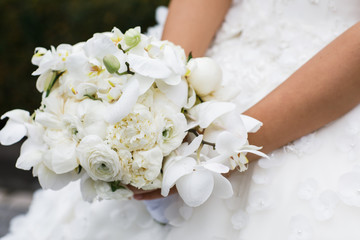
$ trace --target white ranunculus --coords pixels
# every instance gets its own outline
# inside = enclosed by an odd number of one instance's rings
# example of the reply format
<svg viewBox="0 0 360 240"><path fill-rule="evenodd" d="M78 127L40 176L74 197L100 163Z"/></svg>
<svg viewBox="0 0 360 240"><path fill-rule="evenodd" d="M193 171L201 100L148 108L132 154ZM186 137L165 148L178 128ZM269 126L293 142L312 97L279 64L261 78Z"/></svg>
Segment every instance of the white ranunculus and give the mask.
<svg viewBox="0 0 360 240"><path fill-rule="evenodd" d="M109 147L99 136L93 135L89 135L82 139L77 149L78 155L81 166L84 168L91 178L95 180L112 181L116 180L120 178L120 163L119 158L116 152Z"/></svg>
<svg viewBox="0 0 360 240"><path fill-rule="evenodd" d="M169 154L174 150L181 145L187 133L187 122L185 116L181 113L170 114L162 113L158 114L157 122L160 122L161 130L158 136L157 143L160 148L165 156Z"/></svg>
<svg viewBox="0 0 360 240"><path fill-rule="evenodd" d="M220 67L213 59L206 57L200 58L193 58L188 62L187 66L191 73L187 76L188 81L195 90L197 94L201 97L205 96L211 93L220 88L222 80L222 72Z"/></svg>

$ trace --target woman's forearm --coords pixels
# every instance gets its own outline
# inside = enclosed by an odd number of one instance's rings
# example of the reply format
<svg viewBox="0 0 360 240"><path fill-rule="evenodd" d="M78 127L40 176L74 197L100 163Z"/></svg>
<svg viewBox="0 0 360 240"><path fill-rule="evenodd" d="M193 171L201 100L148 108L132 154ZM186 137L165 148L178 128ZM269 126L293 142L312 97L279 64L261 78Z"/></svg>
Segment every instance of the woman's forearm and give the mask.
<svg viewBox="0 0 360 240"><path fill-rule="evenodd" d="M263 146L263 152L269 152L313 131L342 116L360 103L360 22L341 35L316 55L292 75L286 81L258 103L244 113L263 122L263 126L257 133L249 135L249 140L251 144ZM258 158L255 155L250 155L250 160Z"/></svg>
<svg viewBox="0 0 360 240"><path fill-rule="evenodd" d="M194 57L200 57L204 55L211 42L222 22L231 4L231 0L172 0L169 6L169 11L162 37L164 40L168 40L183 47L187 56L191 51Z"/></svg>

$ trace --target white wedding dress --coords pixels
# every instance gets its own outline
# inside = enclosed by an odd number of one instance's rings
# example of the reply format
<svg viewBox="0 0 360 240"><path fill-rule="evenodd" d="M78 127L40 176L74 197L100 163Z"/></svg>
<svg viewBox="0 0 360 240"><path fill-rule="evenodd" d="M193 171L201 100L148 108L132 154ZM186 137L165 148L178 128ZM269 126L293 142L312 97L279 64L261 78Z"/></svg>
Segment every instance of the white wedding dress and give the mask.
<svg viewBox="0 0 360 240"><path fill-rule="evenodd" d="M79 239L84 240L153 239L215 239L260 240L275 239L279 240L296 239L337 240L341 239L360 240L360 105L346 115L315 132L271 153L269 159L262 159L251 164L248 171L231 175L231 180L234 190L234 196L226 200L211 198L202 206L192 209L186 206L176 195L162 201L148 202L148 207L154 218L163 221L167 218L169 224L160 224L151 217L142 201L103 201L90 204L82 201L77 181L57 192L41 190L34 194L34 199L28 214L14 219L11 223L10 233L3 240ZM233 100L243 112L262 98L286 79L298 68L336 37L360 19L360 0L244 0L234 2L208 54L219 62L223 70L225 84L239 90L239 95ZM149 32L155 33L160 31L163 18L159 16L160 25Z"/></svg>

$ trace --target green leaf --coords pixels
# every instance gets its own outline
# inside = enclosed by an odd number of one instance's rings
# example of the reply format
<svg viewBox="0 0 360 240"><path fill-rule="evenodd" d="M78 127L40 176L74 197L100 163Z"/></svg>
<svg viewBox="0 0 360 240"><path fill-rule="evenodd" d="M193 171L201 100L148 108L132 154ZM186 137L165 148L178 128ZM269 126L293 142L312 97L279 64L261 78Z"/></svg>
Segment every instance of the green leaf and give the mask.
<svg viewBox="0 0 360 240"><path fill-rule="evenodd" d="M97 100L102 102L102 99L95 97L97 96L87 94L85 95L84 96L89 98L93 100Z"/></svg>
<svg viewBox="0 0 360 240"><path fill-rule="evenodd" d="M187 61L188 62L193 58L191 50L188 56Z"/></svg>
<svg viewBox="0 0 360 240"><path fill-rule="evenodd" d="M56 73L50 83L46 91L46 93L45 97L48 97L52 88L55 84L56 82L65 71L61 72L56 72Z"/></svg>
<svg viewBox="0 0 360 240"><path fill-rule="evenodd" d="M121 182L119 181L113 181L115 182L110 182L110 184L112 192L114 192L119 189L125 189L125 188Z"/></svg>

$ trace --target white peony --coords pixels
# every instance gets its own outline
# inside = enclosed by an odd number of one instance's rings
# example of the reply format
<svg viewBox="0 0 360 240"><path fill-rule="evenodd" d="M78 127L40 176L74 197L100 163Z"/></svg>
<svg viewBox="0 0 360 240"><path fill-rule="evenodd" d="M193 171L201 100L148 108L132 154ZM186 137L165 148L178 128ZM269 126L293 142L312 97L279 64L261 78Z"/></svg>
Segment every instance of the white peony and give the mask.
<svg viewBox="0 0 360 240"><path fill-rule="evenodd" d="M99 136L93 135L88 135L81 141L77 149L78 156L81 165L86 171L93 180L102 180L107 182L116 180L120 178L120 163L119 158L116 152L109 147Z"/></svg>
<svg viewBox="0 0 360 240"><path fill-rule="evenodd" d="M109 126L107 130L107 134L106 138L111 147L117 149L117 150L124 149L131 151L146 150L153 148L156 142L157 138L157 127L154 121L154 117L153 115L146 106L137 103L134 107L133 111L124 118L119 122L113 125Z"/></svg>
<svg viewBox="0 0 360 240"><path fill-rule="evenodd" d="M150 150L146 151L144 151L134 152L133 157L132 168L133 172L137 175L133 184L134 185L138 187L142 187L145 185L148 185L158 177L161 171L162 165L163 156L161 150L157 147L154 148ZM136 181L139 177L144 179L145 184L141 186L138 186L138 185Z"/></svg>

